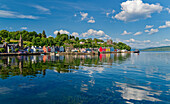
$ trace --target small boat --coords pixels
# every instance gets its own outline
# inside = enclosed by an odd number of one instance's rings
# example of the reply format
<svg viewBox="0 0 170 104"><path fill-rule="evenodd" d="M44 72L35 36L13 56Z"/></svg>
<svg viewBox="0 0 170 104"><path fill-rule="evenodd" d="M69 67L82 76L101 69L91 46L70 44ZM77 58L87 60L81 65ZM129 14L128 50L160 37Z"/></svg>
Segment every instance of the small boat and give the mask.
<svg viewBox="0 0 170 104"><path fill-rule="evenodd" d="M135 53L139 53L141 52L137 49L133 52Z"/></svg>

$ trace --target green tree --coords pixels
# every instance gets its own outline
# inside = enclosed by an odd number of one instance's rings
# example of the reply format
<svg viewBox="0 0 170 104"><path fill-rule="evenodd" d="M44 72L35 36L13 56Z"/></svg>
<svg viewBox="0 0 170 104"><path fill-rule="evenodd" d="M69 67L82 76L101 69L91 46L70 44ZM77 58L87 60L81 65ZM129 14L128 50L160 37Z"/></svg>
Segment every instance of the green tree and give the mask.
<svg viewBox="0 0 170 104"><path fill-rule="evenodd" d="M15 52L18 52L20 50L17 48L16 47Z"/></svg>
<svg viewBox="0 0 170 104"><path fill-rule="evenodd" d="M42 35L42 37L46 38L46 35L45 30L43 30Z"/></svg>
<svg viewBox="0 0 170 104"><path fill-rule="evenodd" d="M6 49L2 48L0 50L1 53L5 52L5 50Z"/></svg>
<svg viewBox="0 0 170 104"><path fill-rule="evenodd" d="M8 37L5 39L6 40L4 41L9 43L10 41L10 37Z"/></svg>
<svg viewBox="0 0 170 104"><path fill-rule="evenodd" d="M57 36L60 36L60 32L59 33L58 31Z"/></svg>
<svg viewBox="0 0 170 104"><path fill-rule="evenodd" d="M8 37L8 33L10 33L6 30L1 30L0 32L0 36L4 38L7 38Z"/></svg>
<svg viewBox="0 0 170 104"><path fill-rule="evenodd" d="M79 41L79 39L80 38L76 37L75 41Z"/></svg>

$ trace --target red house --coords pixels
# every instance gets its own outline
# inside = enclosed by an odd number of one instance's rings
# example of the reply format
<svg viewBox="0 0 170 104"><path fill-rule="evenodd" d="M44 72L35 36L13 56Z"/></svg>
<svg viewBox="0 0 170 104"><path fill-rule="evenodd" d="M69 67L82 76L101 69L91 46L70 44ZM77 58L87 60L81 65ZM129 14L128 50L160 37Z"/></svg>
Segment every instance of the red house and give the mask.
<svg viewBox="0 0 170 104"><path fill-rule="evenodd" d="M100 47L99 50L99 52L102 52L102 47Z"/></svg>

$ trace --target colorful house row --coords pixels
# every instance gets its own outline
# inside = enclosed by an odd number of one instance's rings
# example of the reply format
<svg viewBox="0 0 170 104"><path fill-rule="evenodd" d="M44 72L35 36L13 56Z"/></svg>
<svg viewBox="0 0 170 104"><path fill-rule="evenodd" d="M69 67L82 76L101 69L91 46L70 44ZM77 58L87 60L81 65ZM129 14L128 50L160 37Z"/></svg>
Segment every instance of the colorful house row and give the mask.
<svg viewBox="0 0 170 104"><path fill-rule="evenodd" d="M64 52L64 48L62 47L57 47L53 46L51 47L47 46L49 47L43 46L44 47L38 46L40 47L32 46L30 47L28 47L24 49L25 51L29 52L30 51L32 53L39 52L43 53L54 52Z"/></svg>
<svg viewBox="0 0 170 104"><path fill-rule="evenodd" d="M115 51L113 47L109 48L104 48L100 47L99 50L99 52L114 52Z"/></svg>

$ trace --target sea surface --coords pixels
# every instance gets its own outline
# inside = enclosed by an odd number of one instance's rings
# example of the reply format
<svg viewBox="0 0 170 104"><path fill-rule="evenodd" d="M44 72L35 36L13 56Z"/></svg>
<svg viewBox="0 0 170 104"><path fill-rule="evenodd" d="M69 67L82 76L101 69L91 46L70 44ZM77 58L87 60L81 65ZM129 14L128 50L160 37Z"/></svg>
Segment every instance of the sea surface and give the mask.
<svg viewBox="0 0 170 104"><path fill-rule="evenodd" d="M170 104L170 52L142 52L139 54L134 53L130 54L123 53L113 54L102 54L99 56L73 56L49 56L45 55L37 56L28 56L6 57L0 57L0 104Z"/></svg>

